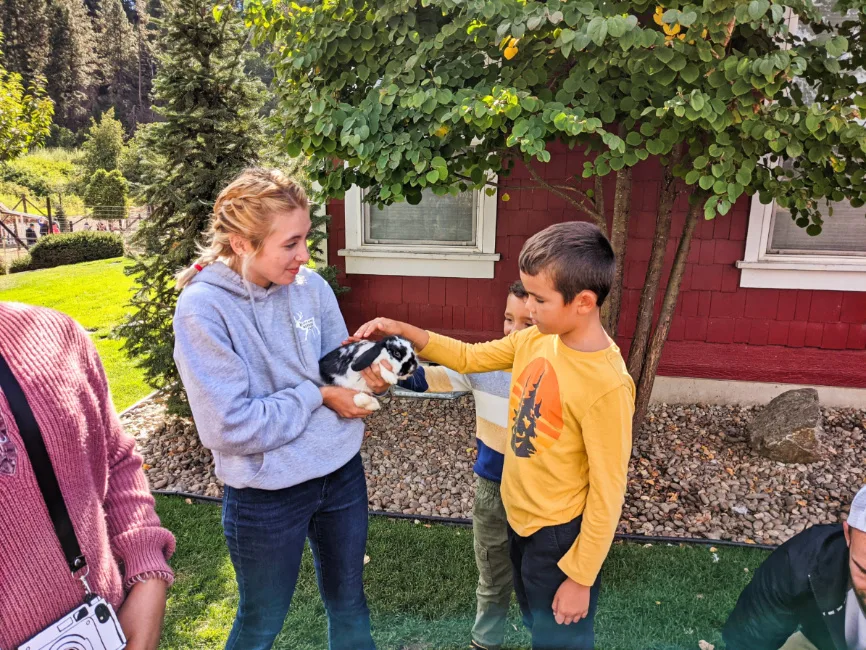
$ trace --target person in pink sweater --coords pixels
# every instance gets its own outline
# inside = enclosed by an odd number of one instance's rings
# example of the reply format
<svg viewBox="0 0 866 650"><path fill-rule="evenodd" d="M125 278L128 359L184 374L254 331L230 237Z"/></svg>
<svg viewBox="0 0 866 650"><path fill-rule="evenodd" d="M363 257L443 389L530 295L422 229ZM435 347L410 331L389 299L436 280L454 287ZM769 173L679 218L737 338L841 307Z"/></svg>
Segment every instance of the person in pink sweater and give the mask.
<svg viewBox="0 0 866 650"><path fill-rule="evenodd" d="M160 525L133 438L124 432L113 406L102 364L86 332L71 319L53 310L0 301L0 352L18 381L38 423L81 549L88 562L90 588L114 606L131 650L156 650L160 638L167 590L174 577L167 561L175 549L174 536ZM0 391L0 650L12 650L83 602L82 584L70 573L5 394Z"/></svg>

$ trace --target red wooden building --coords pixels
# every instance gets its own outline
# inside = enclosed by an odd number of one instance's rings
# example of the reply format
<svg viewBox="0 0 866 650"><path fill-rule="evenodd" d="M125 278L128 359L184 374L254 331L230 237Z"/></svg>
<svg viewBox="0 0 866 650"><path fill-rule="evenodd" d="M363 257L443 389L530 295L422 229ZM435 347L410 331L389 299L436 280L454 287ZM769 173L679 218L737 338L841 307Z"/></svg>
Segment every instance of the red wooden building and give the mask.
<svg viewBox="0 0 866 650"><path fill-rule="evenodd" d="M825 404L866 406L866 219L861 211L838 205L820 237L811 238L794 225L786 213L746 196L725 216L698 224L669 338L660 366L654 398L669 401L716 401L763 402L792 384L818 386ZM526 237L551 224L581 217L571 205L546 191L512 189L510 185L532 185L526 170L519 167L507 181L510 201L481 192L452 197L426 196L419 206L397 205L380 211L363 203L359 189L349 191L344 201L332 201L328 259L342 270L341 282L352 290L340 300L349 328L378 315L393 317L470 341L486 340L501 335L502 312L508 285L518 278L517 258ZM619 342L625 353L633 333L639 299L649 261L661 175L660 165L652 159L635 167ZM562 180L582 171L581 154L559 148L542 171L548 181ZM672 235L680 232L687 203L676 205ZM677 243L673 235L668 246L668 268ZM606 206L612 207L612 184Z"/></svg>

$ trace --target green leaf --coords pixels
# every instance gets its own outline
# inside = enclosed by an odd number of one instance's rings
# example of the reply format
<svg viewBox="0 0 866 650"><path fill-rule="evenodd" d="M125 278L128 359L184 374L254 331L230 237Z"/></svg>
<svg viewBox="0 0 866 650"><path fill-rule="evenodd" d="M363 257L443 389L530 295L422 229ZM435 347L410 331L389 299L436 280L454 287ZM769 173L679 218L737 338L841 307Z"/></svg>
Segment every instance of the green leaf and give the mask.
<svg viewBox="0 0 866 650"><path fill-rule="evenodd" d="M668 67L673 70L678 72L682 70L686 67L687 61L683 55L679 53L675 53L675 55L668 64Z"/></svg>
<svg viewBox="0 0 866 650"><path fill-rule="evenodd" d="M685 178L685 182L690 185L697 183L701 176L700 172L696 170L691 170L686 174Z"/></svg>
<svg viewBox="0 0 866 650"><path fill-rule="evenodd" d="M822 231L822 227L818 224L810 224L806 229L807 234L812 237L820 235Z"/></svg>
<svg viewBox="0 0 866 650"><path fill-rule="evenodd" d="M662 63L667 64L674 58L675 54L674 49L667 47L662 47L660 48L655 48L653 51L657 59L661 61Z"/></svg>
<svg viewBox="0 0 866 650"><path fill-rule="evenodd" d="M576 32L570 29L566 28L562 30L560 37L562 43L565 44L572 42L575 38Z"/></svg>
<svg viewBox="0 0 866 650"><path fill-rule="evenodd" d="M615 38L619 38L623 36L627 30L627 26L624 19L620 16L614 16L606 19L608 34Z"/></svg>
<svg viewBox="0 0 866 650"><path fill-rule="evenodd" d="M680 78L685 82L690 84L695 82L700 75L700 71L696 65L692 63L688 63L680 72Z"/></svg>
<svg viewBox="0 0 866 650"><path fill-rule="evenodd" d="M705 105L705 101L703 95L699 91L695 91L690 98L690 104L693 109L697 112L702 111Z"/></svg>
<svg viewBox="0 0 866 650"><path fill-rule="evenodd" d="M555 11L549 15L549 19L552 24L557 24L562 21L564 17L562 11Z"/></svg>
<svg viewBox="0 0 866 650"><path fill-rule="evenodd" d="M536 30L540 26L544 19L544 16L537 15L529 18L526 23L527 28L531 31Z"/></svg>
<svg viewBox="0 0 866 650"><path fill-rule="evenodd" d="M607 19L597 16L591 20L587 27L587 33L591 39L596 45L600 46L603 44L608 32Z"/></svg>
<svg viewBox="0 0 866 650"><path fill-rule="evenodd" d="M652 79L664 86L668 86L673 82L677 75L675 71L669 68L667 68L653 75Z"/></svg>
<svg viewBox="0 0 866 650"><path fill-rule="evenodd" d="M802 144L798 141L792 140L787 144L786 151L787 155L792 158L796 158L803 154L803 149Z"/></svg>
<svg viewBox="0 0 866 650"><path fill-rule="evenodd" d="M676 9L669 9L663 13L662 17L662 21L666 24L673 24L677 23L679 18L680 12Z"/></svg>
<svg viewBox="0 0 866 650"><path fill-rule="evenodd" d="M815 133L821 126L821 122L819 117L813 114L808 114L805 120L805 126L811 133Z"/></svg>
<svg viewBox="0 0 866 650"><path fill-rule="evenodd" d="M708 164L709 160L707 156L701 155L694 159L693 165L695 169L703 169Z"/></svg>
<svg viewBox="0 0 866 650"><path fill-rule="evenodd" d="M703 190L708 190L712 187L715 182L715 178L711 176L702 176L699 180L699 185Z"/></svg>
<svg viewBox="0 0 866 650"><path fill-rule="evenodd" d="M214 5L212 12L213 17L216 23L220 22L225 9L224 5Z"/></svg>
<svg viewBox="0 0 866 650"><path fill-rule="evenodd" d="M825 45L826 50L828 54L833 57L839 57L847 51L848 47L848 40L843 36L834 36L833 38L829 39Z"/></svg>
<svg viewBox="0 0 866 650"><path fill-rule="evenodd" d="M741 96L751 92L753 88L752 84L743 78L739 78L733 83L732 90L736 96Z"/></svg>
<svg viewBox="0 0 866 650"><path fill-rule="evenodd" d="M770 6L769 0L751 0L748 6L748 14L753 21L757 21L759 19L766 13Z"/></svg>
<svg viewBox="0 0 866 650"><path fill-rule="evenodd" d="M626 137L626 142L631 146L636 146L641 145L642 139L639 133L633 131L628 133Z"/></svg>
<svg viewBox="0 0 866 650"><path fill-rule="evenodd" d="M693 11L688 12L680 14L678 22L684 27L691 26L697 19L697 13Z"/></svg>

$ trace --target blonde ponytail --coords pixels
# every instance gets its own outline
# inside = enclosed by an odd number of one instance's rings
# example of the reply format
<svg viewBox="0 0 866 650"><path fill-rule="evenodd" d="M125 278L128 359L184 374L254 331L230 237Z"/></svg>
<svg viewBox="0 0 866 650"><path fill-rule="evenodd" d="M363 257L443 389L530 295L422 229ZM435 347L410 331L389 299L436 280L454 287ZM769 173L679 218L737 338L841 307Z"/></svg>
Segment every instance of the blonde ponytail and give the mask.
<svg viewBox="0 0 866 650"><path fill-rule="evenodd" d="M206 245L199 248L199 256L193 264L176 275L178 291L182 290L205 267L219 260L224 260L234 267L239 262L229 240L233 234L249 241L254 251L252 257L259 253L266 238L272 229L274 215L299 209L308 210L309 205L305 190L301 185L278 170L272 169L251 168L245 170L220 193L215 202L210 224L205 234ZM245 257L241 266L241 275L245 277L250 257Z"/></svg>

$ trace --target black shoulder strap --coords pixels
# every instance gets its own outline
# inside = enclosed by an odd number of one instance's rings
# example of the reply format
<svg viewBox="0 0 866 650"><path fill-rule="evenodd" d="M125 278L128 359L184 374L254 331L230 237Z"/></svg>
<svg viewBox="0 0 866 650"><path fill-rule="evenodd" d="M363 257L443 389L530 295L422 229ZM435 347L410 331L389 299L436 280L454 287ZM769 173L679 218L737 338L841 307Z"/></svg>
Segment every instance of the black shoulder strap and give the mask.
<svg viewBox="0 0 866 650"><path fill-rule="evenodd" d="M70 570L73 574L86 566L86 561L82 553L51 462L38 424L19 384L4 357L0 353L0 388L5 394L16 422L41 492Z"/></svg>

